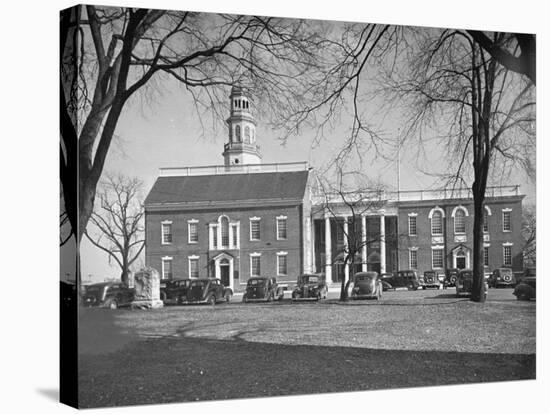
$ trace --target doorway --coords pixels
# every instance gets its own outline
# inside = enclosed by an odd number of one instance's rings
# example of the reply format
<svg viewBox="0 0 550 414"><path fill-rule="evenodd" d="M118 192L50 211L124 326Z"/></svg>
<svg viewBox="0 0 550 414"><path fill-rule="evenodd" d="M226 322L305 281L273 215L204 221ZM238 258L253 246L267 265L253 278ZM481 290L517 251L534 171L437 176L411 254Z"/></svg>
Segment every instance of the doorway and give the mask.
<svg viewBox="0 0 550 414"><path fill-rule="evenodd" d="M230 285L230 268L229 263L226 259L222 259L220 262L220 278L221 282L225 287L229 287Z"/></svg>

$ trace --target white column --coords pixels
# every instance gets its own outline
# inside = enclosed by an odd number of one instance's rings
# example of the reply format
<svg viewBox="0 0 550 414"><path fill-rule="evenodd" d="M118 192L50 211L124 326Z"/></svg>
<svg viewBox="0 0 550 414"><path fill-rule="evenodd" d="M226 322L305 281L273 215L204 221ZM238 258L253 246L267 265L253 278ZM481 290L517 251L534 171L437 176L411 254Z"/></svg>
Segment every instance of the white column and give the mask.
<svg viewBox="0 0 550 414"><path fill-rule="evenodd" d="M348 230L349 232L348 223L348 217L345 216L343 217L344 221L343 225L344 237L344 249L346 256L349 252L348 243ZM344 283L346 283L349 279L349 260L348 263L344 268Z"/></svg>
<svg viewBox="0 0 550 414"><path fill-rule="evenodd" d="M366 223L366 216L362 214L361 218L362 226L362 239L363 243L362 250L362 271L367 271L367 243L366 245L368 238L367 240L366 228L367 230Z"/></svg>
<svg viewBox="0 0 550 414"><path fill-rule="evenodd" d="M311 217L307 216L305 220L304 245L303 251L304 257L304 270L303 268L304 273L312 273L311 246L311 234L312 230L311 221Z"/></svg>
<svg viewBox="0 0 550 414"><path fill-rule="evenodd" d="M331 235L330 220L330 216L325 215L325 271L326 281L329 285L332 281L332 268L331 247Z"/></svg>
<svg viewBox="0 0 550 414"><path fill-rule="evenodd" d="M380 216L380 272L385 274L386 270L386 255L385 232L385 216L383 211Z"/></svg>
<svg viewBox="0 0 550 414"><path fill-rule="evenodd" d="M311 265L311 270L312 272L316 272L318 271L316 267L315 258L315 230L314 219L312 216L311 221L311 245L310 249Z"/></svg>

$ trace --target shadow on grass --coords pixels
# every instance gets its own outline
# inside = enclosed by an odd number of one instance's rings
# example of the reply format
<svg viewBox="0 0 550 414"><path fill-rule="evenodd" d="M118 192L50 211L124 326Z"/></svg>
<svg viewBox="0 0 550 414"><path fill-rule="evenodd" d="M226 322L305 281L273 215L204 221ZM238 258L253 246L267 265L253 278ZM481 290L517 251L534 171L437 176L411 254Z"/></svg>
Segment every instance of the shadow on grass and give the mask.
<svg viewBox="0 0 550 414"><path fill-rule="evenodd" d="M122 348L105 353L83 353L79 359L79 401L83 408L192 401L338 392L503 381L534 379L536 371L536 355L393 350L328 346L290 345L250 342L243 339L248 330L233 331L230 338L224 340L186 336L185 326L176 335L137 341L129 339Z"/></svg>

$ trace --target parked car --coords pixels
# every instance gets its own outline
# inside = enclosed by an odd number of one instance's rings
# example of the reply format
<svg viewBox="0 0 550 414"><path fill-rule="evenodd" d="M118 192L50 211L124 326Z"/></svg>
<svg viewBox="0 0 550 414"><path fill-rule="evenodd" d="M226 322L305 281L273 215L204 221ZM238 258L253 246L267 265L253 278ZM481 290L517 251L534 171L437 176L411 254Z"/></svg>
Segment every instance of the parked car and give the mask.
<svg viewBox="0 0 550 414"><path fill-rule="evenodd" d="M324 274L303 274L298 277L297 284L292 293L292 300L313 300L326 299L328 291Z"/></svg>
<svg viewBox="0 0 550 414"><path fill-rule="evenodd" d="M516 285L516 281L512 271L510 268L498 268L493 270L491 277L489 279L489 286L492 287L497 288L501 286L510 286L512 287Z"/></svg>
<svg viewBox="0 0 550 414"><path fill-rule="evenodd" d="M403 287L409 290L416 290L420 287L420 283L416 271L410 270L402 270L395 273L390 277L385 277L383 280L383 288L385 285L385 290L392 289L401 288Z"/></svg>
<svg viewBox="0 0 550 414"><path fill-rule="evenodd" d="M187 291L186 301L181 304L207 303L213 305L221 301L229 302L233 295L232 289L223 285L220 279L200 278L198 279L191 279L189 287Z"/></svg>
<svg viewBox="0 0 550 414"><path fill-rule="evenodd" d="M518 272L514 272L514 275L516 279L516 283L519 284L524 278L529 277L536 277L536 268L534 267L527 267L520 273L522 274L518 274Z"/></svg>
<svg viewBox="0 0 550 414"><path fill-rule="evenodd" d="M247 283L246 289L243 295L242 301L245 302L263 301L282 300L284 296L284 292L282 287L278 286L276 278L272 277L251 277Z"/></svg>
<svg viewBox="0 0 550 414"><path fill-rule="evenodd" d="M90 307L104 307L114 309L121 307L129 306L134 299L135 292L133 288L130 288L120 282L102 282L104 283L99 283L88 285L83 296L83 305Z"/></svg>
<svg viewBox="0 0 550 414"><path fill-rule="evenodd" d="M385 291L392 289L392 285L386 280L393 278L393 275L394 274L385 272L380 274L380 278L382 286L382 290Z"/></svg>
<svg viewBox="0 0 550 414"><path fill-rule="evenodd" d="M440 286L440 281L438 276L436 272L432 270L430 271L425 271L423 275L423 277L421 283L423 289L430 288L434 288L439 289L441 285Z"/></svg>
<svg viewBox="0 0 550 414"><path fill-rule="evenodd" d="M382 295L382 282L377 272L371 271L366 272L359 272L354 275L352 279L352 283L350 285L350 299L380 299Z"/></svg>
<svg viewBox="0 0 550 414"><path fill-rule="evenodd" d="M160 287L160 299L166 304L180 304L184 303L187 299L187 292L191 283L191 279L174 279L172 280L161 280Z"/></svg>
<svg viewBox="0 0 550 414"><path fill-rule="evenodd" d="M536 276L528 276L523 278L523 279L514 289L513 293L517 298L519 300L525 300L525 301L536 298Z"/></svg>
<svg viewBox="0 0 550 414"><path fill-rule="evenodd" d="M445 287L454 287L457 278L460 270L456 268L448 268L450 269L446 269L445 276L445 281L444 283Z"/></svg>
<svg viewBox="0 0 550 414"><path fill-rule="evenodd" d="M466 293L471 295L473 287L473 271L469 269L464 269L459 271L458 275L455 282L456 296L459 297ZM484 280L484 292L485 296L487 295L488 285Z"/></svg>

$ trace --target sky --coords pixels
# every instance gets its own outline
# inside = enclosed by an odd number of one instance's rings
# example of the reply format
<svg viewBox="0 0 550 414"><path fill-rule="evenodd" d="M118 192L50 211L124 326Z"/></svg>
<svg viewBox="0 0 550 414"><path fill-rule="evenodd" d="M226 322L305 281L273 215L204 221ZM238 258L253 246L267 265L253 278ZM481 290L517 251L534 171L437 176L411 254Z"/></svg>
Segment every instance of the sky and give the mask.
<svg viewBox="0 0 550 414"><path fill-rule="evenodd" d="M140 178L144 183L144 198L152 186L161 167L181 167L223 164L223 144L228 141L227 127L220 118L214 124L207 122L204 128L194 109L194 103L188 91L171 78L162 81L162 93L157 94L152 101L136 94L127 104L119 120L111 148L107 157L104 172L119 173ZM330 130L325 131L324 138L317 144L313 144L315 133L313 129L303 128L298 136L291 136L284 145L278 139L280 132L272 129L261 116L256 116L257 126L257 142L261 147L264 163L306 161L317 170L329 162L340 147L349 130L349 119L345 116ZM400 154L400 187L401 191L434 188L438 180L425 172L440 172L446 168L445 147L432 146L418 158L417 143L411 140L402 147ZM110 263L106 254L83 238L81 253L82 275L84 282L100 281L119 276L120 271L115 262ZM401 115L397 110L381 112L381 98L374 98L365 109L373 123L380 126L384 135L396 142L401 124ZM365 173L374 181L380 181L392 189L396 188L397 174L396 152L392 161L378 158L373 153L365 155L372 160L364 165ZM519 171L508 184L520 184L522 193L527 194L527 202L534 202L535 186ZM229 91L228 87L226 116L229 116ZM62 264L61 274L65 274L70 269Z"/></svg>

